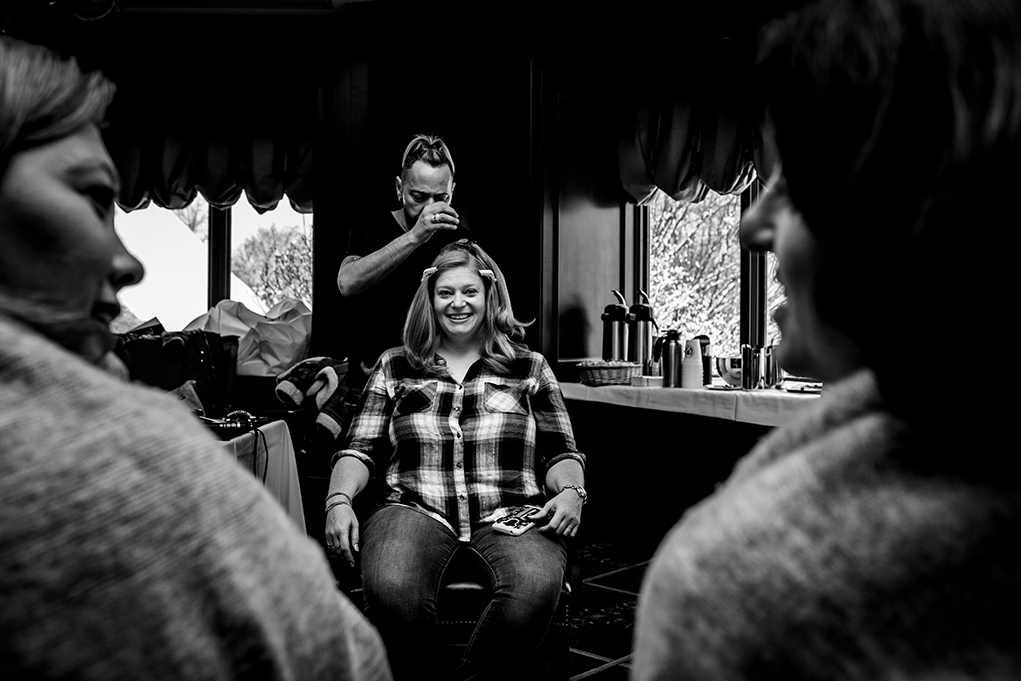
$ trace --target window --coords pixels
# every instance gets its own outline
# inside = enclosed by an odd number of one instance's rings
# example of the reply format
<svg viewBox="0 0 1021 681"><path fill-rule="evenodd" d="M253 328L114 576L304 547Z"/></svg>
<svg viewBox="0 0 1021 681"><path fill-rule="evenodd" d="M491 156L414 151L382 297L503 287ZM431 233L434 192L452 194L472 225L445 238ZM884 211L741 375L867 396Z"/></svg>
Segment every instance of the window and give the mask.
<svg viewBox="0 0 1021 681"><path fill-rule="evenodd" d="M119 295L123 313L112 324L113 331L121 333L155 317L167 331L181 330L190 322L207 310L207 289L208 249L203 231L204 217L197 223L188 224L172 211L150 204L147 208L125 213L118 208L115 214L115 228L126 248L144 265L145 273L142 283L122 289Z"/></svg>
<svg viewBox="0 0 1021 681"><path fill-rule="evenodd" d="M233 281L240 281L249 288L257 299L268 309L285 298L300 300L310 309L312 308L312 241L313 215L295 212L285 197L275 209L260 215L243 196L231 209L232 251L231 263L232 279L231 299L236 299L233 294Z"/></svg>
<svg viewBox="0 0 1021 681"><path fill-rule="evenodd" d="M120 334L154 318L168 331L180 330L209 309L210 232L214 212L200 194L187 208L173 211L150 204L147 208L126 213L118 208L115 217L115 229L129 251L141 261L146 271L142 283L121 290L122 313L111 327ZM213 276L227 277L227 296L261 315L286 296L300 300L311 309L312 253L312 216L295 213L285 198L273 211L259 215L243 196L230 210L232 253L229 276L224 272L213 272Z"/></svg>
<svg viewBox="0 0 1021 681"><path fill-rule="evenodd" d="M710 336L714 356L739 356L741 339L741 252L739 238L741 195L721 195L711 192L698 204L679 204L660 191L649 205L650 239L649 275L650 279L650 295L661 333L667 329L678 329L684 339L703 334ZM776 277L777 263L775 254L768 252L765 256L765 290L749 298L760 301L765 294L765 345L778 344L782 336L772 314L785 300L784 292Z"/></svg>

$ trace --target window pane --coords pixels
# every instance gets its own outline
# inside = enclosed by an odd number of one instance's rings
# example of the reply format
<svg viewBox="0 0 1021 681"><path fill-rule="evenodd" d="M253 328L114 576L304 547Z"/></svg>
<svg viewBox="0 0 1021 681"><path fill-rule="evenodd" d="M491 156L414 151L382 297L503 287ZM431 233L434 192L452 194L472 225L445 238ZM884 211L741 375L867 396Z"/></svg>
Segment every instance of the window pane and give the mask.
<svg viewBox="0 0 1021 681"><path fill-rule="evenodd" d="M207 281L208 253L205 238L206 223L202 206L195 201L191 213L191 225L172 211L150 204L147 208L125 213L117 208L115 216L115 229L128 251L141 261L145 269L145 276L140 284L122 289L119 295L123 313L112 324L113 331L121 333L155 317L169 331L178 331L207 310Z"/></svg>
<svg viewBox="0 0 1021 681"><path fill-rule="evenodd" d="M774 313L779 306L785 302L786 297L782 287L776 278L778 262L774 253L770 252L767 255L767 280L766 284L767 290L767 316L766 345L775 345L779 343L781 338L781 333L773 317Z"/></svg>
<svg viewBox="0 0 1021 681"><path fill-rule="evenodd" d="M122 290L119 297L122 305L122 314L111 327L117 332L123 332L155 317L169 331L181 330L208 310L208 203L199 195L187 208L171 211L151 204L146 208L126 214L118 208L115 219L115 229L129 251L143 263L146 273L140 284ZM230 290L232 299L241 302L253 311L263 314L268 308L241 279L232 274Z"/></svg>
<svg viewBox="0 0 1021 681"><path fill-rule="evenodd" d="M260 215L243 196L232 208L232 299L236 299L233 287L239 282L250 288L254 296L266 310L283 299L295 299L301 301L312 310L312 241L313 215L296 213L285 197L274 210Z"/></svg>
<svg viewBox="0 0 1021 681"><path fill-rule="evenodd" d="M712 192L700 203L679 204L660 191L650 206L651 235L650 281L650 297L661 333L667 329L678 329L685 340L704 333L710 338L714 355L740 355L740 247L738 237L740 214L740 195L723 196Z"/></svg>

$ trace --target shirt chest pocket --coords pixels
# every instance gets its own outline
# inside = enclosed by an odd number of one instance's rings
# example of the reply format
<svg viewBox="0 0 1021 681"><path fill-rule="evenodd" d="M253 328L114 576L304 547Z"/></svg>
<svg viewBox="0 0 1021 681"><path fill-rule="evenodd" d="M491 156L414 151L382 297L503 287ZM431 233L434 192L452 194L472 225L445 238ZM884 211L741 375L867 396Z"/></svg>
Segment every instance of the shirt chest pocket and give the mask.
<svg viewBox="0 0 1021 681"><path fill-rule="evenodd" d="M529 406L528 396L521 386L487 383L482 394L482 415L479 422L478 433L484 436L477 438L479 445L479 456L483 460L490 456L501 461L501 468L508 461L516 460L524 450L529 449L534 441L534 424Z"/></svg>
<svg viewBox="0 0 1021 681"><path fill-rule="evenodd" d="M435 406L437 390L435 383L414 384L401 382L393 388L394 410L391 422L392 434L395 441L408 440L439 439L438 419Z"/></svg>
<svg viewBox="0 0 1021 681"><path fill-rule="evenodd" d="M491 383L486 383L483 398L483 407L485 412L489 414L496 414L528 416L529 410L526 391L520 387Z"/></svg>

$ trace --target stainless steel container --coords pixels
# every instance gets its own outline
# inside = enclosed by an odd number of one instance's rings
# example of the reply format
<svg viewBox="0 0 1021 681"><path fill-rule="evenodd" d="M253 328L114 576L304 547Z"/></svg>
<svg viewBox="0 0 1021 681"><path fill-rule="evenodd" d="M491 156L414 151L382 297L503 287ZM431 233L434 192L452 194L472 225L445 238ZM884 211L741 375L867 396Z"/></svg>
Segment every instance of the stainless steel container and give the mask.
<svg viewBox="0 0 1021 681"><path fill-rule="evenodd" d="M638 291L643 300L630 306L628 317L629 338L628 357L629 361L639 364L642 375L651 376L660 375L659 364L654 357L653 349L655 333L655 322L652 308L647 294L643 291Z"/></svg>
<svg viewBox="0 0 1021 681"><path fill-rule="evenodd" d="M761 361L762 353L762 348L758 346L754 346L747 344L742 344L741 348L742 352L742 383L741 387L744 389L757 389L761 387L763 382Z"/></svg>
<svg viewBox="0 0 1021 681"><path fill-rule="evenodd" d="M663 380L662 387L682 387L682 366L685 345L681 338L680 330L669 329L656 339L654 346L654 358L660 362Z"/></svg>
<svg viewBox="0 0 1021 681"><path fill-rule="evenodd" d="M602 359L609 361L626 361L628 357L628 343L629 337L628 318L628 309L625 298L618 290L611 291L619 299L618 303L607 305L601 317L602 323Z"/></svg>

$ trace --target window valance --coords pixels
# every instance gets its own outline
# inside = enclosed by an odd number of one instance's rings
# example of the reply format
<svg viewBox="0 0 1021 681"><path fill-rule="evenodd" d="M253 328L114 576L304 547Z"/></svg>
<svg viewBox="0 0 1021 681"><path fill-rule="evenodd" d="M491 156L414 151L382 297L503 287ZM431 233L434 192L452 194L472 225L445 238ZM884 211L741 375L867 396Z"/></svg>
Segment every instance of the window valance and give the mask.
<svg viewBox="0 0 1021 681"><path fill-rule="evenodd" d="M171 87L164 83L118 83L118 93L109 112L109 125L103 134L122 179L119 205L127 212L147 206L151 202L171 210L185 207L200 193L212 206L231 207L243 194L259 213L271 210L286 196L295 210L306 214L313 210L313 147L318 117L318 90L314 84L298 82L265 84L242 79L234 83L209 85L185 83Z"/></svg>
<svg viewBox="0 0 1021 681"><path fill-rule="evenodd" d="M620 173L623 187L640 204L650 199L659 189L681 202L700 202L710 190L722 194L740 193L757 178L756 159L761 158L758 120L751 78L753 61L751 41L733 39L702 49L696 58L678 61L678 69L667 78L661 75L655 83L646 80L627 111L620 147ZM701 67L684 69L686 63Z"/></svg>

